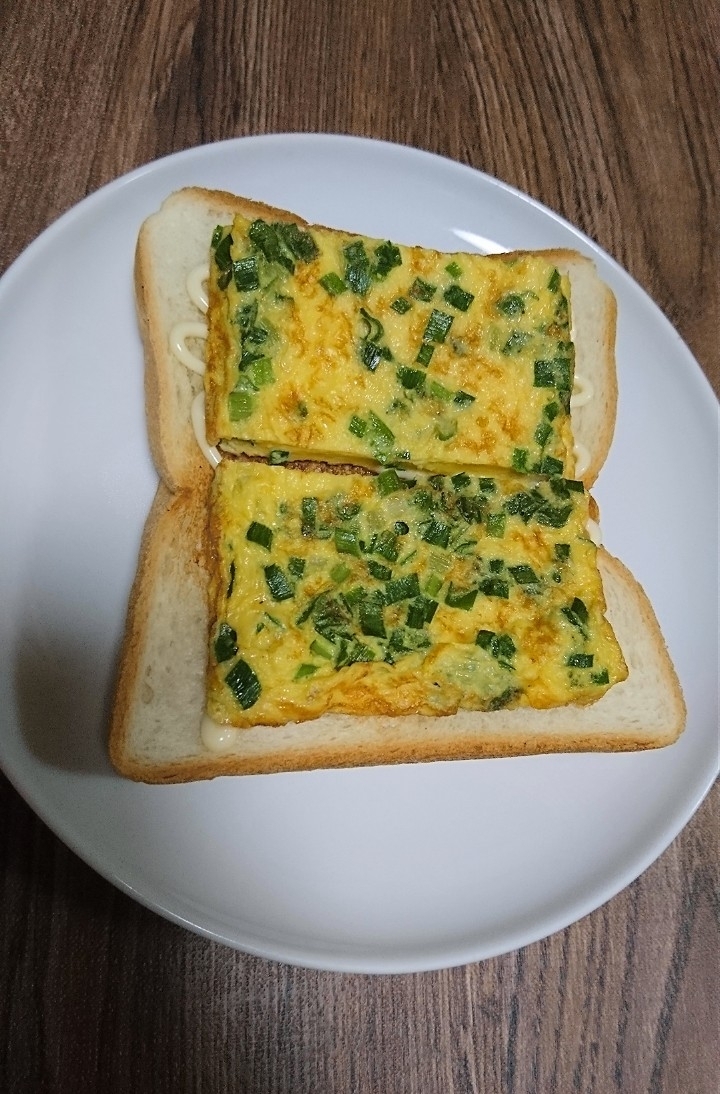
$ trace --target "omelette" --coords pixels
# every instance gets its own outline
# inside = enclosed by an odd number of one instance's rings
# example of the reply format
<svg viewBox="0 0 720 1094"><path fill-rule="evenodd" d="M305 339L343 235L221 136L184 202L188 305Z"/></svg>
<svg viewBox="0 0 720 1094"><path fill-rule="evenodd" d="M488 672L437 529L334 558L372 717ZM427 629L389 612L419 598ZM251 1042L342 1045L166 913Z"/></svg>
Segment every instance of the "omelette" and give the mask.
<svg viewBox="0 0 720 1094"><path fill-rule="evenodd" d="M446 473L463 467L494 468L572 478L575 470L569 411L575 364L569 317L570 281L540 254L499 255L447 254L328 229L236 215L231 226L218 227L212 239L205 380L207 440L227 453L262 455L272 463L308 459L376 468L394 466Z"/></svg>
<svg viewBox="0 0 720 1094"><path fill-rule="evenodd" d="M210 654L208 672L208 715L222 726L277 725L314 718L328 711L353 714L451 714L460 709L489 710L521 706L541 708L592 702L628 674L623 657L608 621L594 545L587 533L590 501L580 481L500 470L490 475L468 473L407 475L389 467L376 474L336 474L224 459L215 472L210 501L210 536L212 557Z"/></svg>

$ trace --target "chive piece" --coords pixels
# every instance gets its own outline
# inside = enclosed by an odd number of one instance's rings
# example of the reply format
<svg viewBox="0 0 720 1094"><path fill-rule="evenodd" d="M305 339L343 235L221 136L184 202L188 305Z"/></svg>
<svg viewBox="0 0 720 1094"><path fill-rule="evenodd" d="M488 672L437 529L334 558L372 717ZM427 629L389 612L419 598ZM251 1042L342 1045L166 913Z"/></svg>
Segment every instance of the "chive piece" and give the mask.
<svg viewBox="0 0 720 1094"><path fill-rule="evenodd" d="M573 625L581 629L588 623L588 611L584 602L580 598L575 597L570 606L562 609L563 612Z"/></svg>
<svg viewBox="0 0 720 1094"><path fill-rule="evenodd" d="M456 590L451 580L445 599L446 605L463 610L471 610L474 605L478 592L477 588L466 590Z"/></svg>
<svg viewBox="0 0 720 1094"><path fill-rule="evenodd" d="M597 685L609 684L609 673L607 669L604 669L599 672L593 673L591 675L591 681Z"/></svg>
<svg viewBox="0 0 720 1094"><path fill-rule="evenodd" d="M503 538L505 533L506 517L503 513L489 514L486 520L486 529L487 535L496 538Z"/></svg>
<svg viewBox="0 0 720 1094"><path fill-rule="evenodd" d="M514 355L520 353L525 346L533 338L530 333L518 330L514 330L511 334L502 348L501 352L505 355Z"/></svg>
<svg viewBox="0 0 720 1094"><path fill-rule="evenodd" d="M443 294L444 300L453 307L462 312L467 312L467 311L474 299L474 295L464 290L454 283Z"/></svg>
<svg viewBox="0 0 720 1094"><path fill-rule="evenodd" d="M455 419L444 418L437 422L434 428L434 434L439 440L444 441L452 439L457 433L458 425Z"/></svg>
<svg viewBox="0 0 720 1094"><path fill-rule="evenodd" d="M334 532L334 542L336 550L340 553L350 554L356 557L360 557L360 549L358 533L350 529L335 527Z"/></svg>
<svg viewBox="0 0 720 1094"><path fill-rule="evenodd" d="M561 281L560 273L556 267L551 275L547 286L550 291L554 293L559 289Z"/></svg>
<svg viewBox="0 0 720 1094"><path fill-rule="evenodd" d="M489 568L492 573L499 573L504 569L505 565L504 560L499 558L489 560Z"/></svg>
<svg viewBox="0 0 720 1094"><path fill-rule="evenodd" d="M310 646L310 652L327 660L333 660L336 651L334 645L326 639L321 636L313 640Z"/></svg>
<svg viewBox="0 0 720 1094"><path fill-rule="evenodd" d="M383 359L384 355L381 347L375 343L370 341L366 341L361 343L359 354L361 360L363 364L369 371L374 372Z"/></svg>
<svg viewBox="0 0 720 1094"><path fill-rule="evenodd" d="M478 480L479 489L486 493L494 493L496 489L495 479L483 477Z"/></svg>
<svg viewBox="0 0 720 1094"><path fill-rule="evenodd" d="M286 450L274 449L268 454L268 464L272 466L280 465L286 462L289 458L290 453Z"/></svg>
<svg viewBox="0 0 720 1094"><path fill-rule="evenodd" d="M232 658L238 652L237 639L237 632L228 624L224 622L220 624L214 643L214 650L216 661L221 663Z"/></svg>
<svg viewBox="0 0 720 1094"><path fill-rule="evenodd" d="M229 571L229 579L227 588L226 593L226 599L230 598L233 592L236 569L234 560L232 560L230 564Z"/></svg>
<svg viewBox="0 0 720 1094"><path fill-rule="evenodd" d="M423 336L423 342L434 342L443 343L453 321L452 316L437 309L433 309L427 322Z"/></svg>
<svg viewBox="0 0 720 1094"><path fill-rule="evenodd" d="M507 293L496 302L497 309L509 318L514 318L525 313L525 300L523 295L518 293Z"/></svg>
<svg viewBox="0 0 720 1094"><path fill-rule="evenodd" d="M404 484L394 469L388 469L381 472L376 479L376 486L379 494L384 497L394 492L404 488Z"/></svg>
<svg viewBox="0 0 720 1094"><path fill-rule="evenodd" d="M319 282L329 295L334 297L348 290L348 285L334 272L330 272L319 278Z"/></svg>
<svg viewBox="0 0 720 1094"><path fill-rule="evenodd" d="M371 281L370 263L362 240L357 240L342 249L346 260L345 280L351 291L357 295L364 295L370 287Z"/></svg>
<svg viewBox="0 0 720 1094"><path fill-rule="evenodd" d="M384 604L384 598L378 591L363 598L359 607L359 613L360 629L364 635L385 638L386 632L382 615Z"/></svg>
<svg viewBox="0 0 720 1094"><path fill-rule="evenodd" d="M295 682L312 675L318 671L319 666L308 663L303 663L298 668L293 678Z"/></svg>
<svg viewBox="0 0 720 1094"><path fill-rule="evenodd" d="M220 225L217 225L214 230L211 241L211 247L214 252L223 237L224 228Z"/></svg>
<svg viewBox="0 0 720 1094"><path fill-rule="evenodd" d="M434 380L430 380L427 385L427 391L429 395L446 402L452 401L454 394L440 383Z"/></svg>
<svg viewBox="0 0 720 1094"><path fill-rule="evenodd" d="M544 407L543 412L544 417L550 422L554 421L560 411L559 405L556 401L552 401Z"/></svg>
<svg viewBox="0 0 720 1094"><path fill-rule="evenodd" d="M570 545L566 543L556 543L554 548L555 558L559 561L567 561L570 556Z"/></svg>
<svg viewBox="0 0 720 1094"><path fill-rule="evenodd" d="M451 531L451 526L433 518L428 523L422 536L423 540L434 545L448 548Z"/></svg>
<svg viewBox="0 0 720 1094"><path fill-rule="evenodd" d="M316 528L317 518L318 502L316 498L310 497L304 497L301 502L301 531L303 536L308 537L314 536Z"/></svg>
<svg viewBox="0 0 720 1094"><path fill-rule="evenodd" d="M350 420L348 427L350 433L360 438L364 436L367 430L367 422L361 418L355 415L353 415Z"/></svg>
<svg viewBox="0 0 720 1094"><path fill-rule="evenodd" d="M584 493L585 488L583 481L566 479L564 481L566 486L568 490L573 492Z"/></svg>
<svg viewBox="0 0 720 1094"><path fill-rule="evenodd" d="M376 279L380 280L386 278L390 271L394 268L402 265L402 258L399 248L394 244L389 241L384 241L374 248L374 253L377 257L377 262L373 269L373 273Z"/></svg>
<svg viewBox="0 0 720 1094"><path fill-rule="evenodd" d="M431 301L436 291L436 286L429 283L418 277L413 283L409 291L410 296L422 301L427 302Z"/></svg>
<svg viewBox="0 0 720 1094"><path fill-rule="evenodd" d="M265 579L270 593L273 599L278 602L292 598L294 594L294 590L288 581L282 569L276 564L272 564L264 568Z"/></svg>
<svg viewBox="0 0 720 1094"><path fill-rule="evenodd" d="M442 578L435 574L431 574L426 581L423 587L423 591L431 597L436 596L442 586L443 582Z"/></svg>
<svg viewBox="0 0 720 1094"><path fill-rule="evenodd" d="M397 543L397 535L388 529L379 534L373 548L375 554L379 554L388 561L393 563L397 561L400 552Z"/></svg>
<svg viewBox="0 0 720 1094"><path fill-rule="evenodd" d="M256 219L249 225L248 236L256 249L260 251L268 262L280 265L290 273L294 273L295 265L290 256L286 254L276 227L261 219Z"/></svg>
<svg viewBox="0 0 720 1094"><path fill-rule="evenodd" d="M480 584L480 590L485 596L509 599L509 582L498 578L486 578Z"/></svg>
<svg viewBox="0 0 720 1094"><path fill-rule="evenodd" d="M386 584L385 591L385 600L387 604L391 604L399 602L406 599L412 599L420 595L419 579L416 573L410 574L390 581Z"/></svg>
<svg viewBox="0 0 720 1094"><path fill-rule="evenodd" d="M496 637L494 631L482 629L477 632L475 644L486 650L490 650L492 641Z"/></svg>
<svg viewBox="0 0 720 1094"><path fill-rule="evenodd" d="M336 584L340 584L351 574L351 569L346 563L337 563L330 571L330 579Z"/></svg>
<svg viewBox="0 0 720 1094"><path fill-rule="evenodd" d="M402 315L407 313L412 308L412 304L408 301L406 297L400 296L395 299L390 305L390 306L397 314Z"/></svg>
<svg viewBox="0 0 720 1094"><path fill-rule="evenodd" d="M366 564L369 572L375 579L382 581L389 581L392 576L392 571L387 567L372 560L367 560Z"/></svg>
<svg viewBox="0 0 720 1094"><path fill-rule="evenodd" d="M552 433L552 426L547 422L541 422L536 428L534 436L535 441L541 448L545 446Z"/></svg>
<svg viewBox="0 0 720 1094"><path fill-rule="evenodd" d="M416 362L426 366L429 364L434 352L434 346L428 342L423 342L421 345L415 360Z"/></svg>
<svg viewBox="0 0 720 1094"><path fill-rule="evenodd" d="M498 634L492 644L492 649L494 656L503 658L507 661L511 660L514 656L516 652L516 646L511 636L507 634Z"/></svg>
<svg viewBox="0 0 720 1094"><path fill-rule="evenodd" d="M232 266L231 249L233 242L232 234L229 233L215 245L215 261L219 270L223 273L232 275ZM217 228L213 237L214 240ZM229 278L225 286L229 283Z"/></svg>
<svg viewBox="0 0 720 1094"><path fill-rule="evenodd" d="M549 455L545 455L540 465L540 471L542 474L553 475L558 475L562 474L563 468L563 462Z"/></svg>
<svg viewBox="0 0 720 1094"><path fill-rule="evenodd" d="M520 472L526 472L528 469L528 458L529 454L527 449L521 448L515 448L512 453L511 462L514 470Z"/></svg>
<svg viewBox="0 0 720 1094"><path fill-rule="evenodd" d="M252 255L243 259L232 262L233 279L237 289L242 292L249 291L253 291L259 289L260 285L257 262L256 256Z"/></svg>
<svg viewBox="0 0 720 1094"><path fill-rule="evenodd" d="M406 621L406 626L419 630L423 628L425 624L425 605L423 597L416 600L412 601L408 608L408 613Z"/></svg>
<svg viewBox="0 0 720 1094"><path fill-rule="evenodd" d="M476 397L462 390L458 390L454 395L453 402L461 408L464 408L476 401Z"/></svg>
<svg viewBox="0 0 720 1094"><path fill-rule="evenodd" d="M310 262L319 256L320 252L318 247L310 232L300 229L297 224L281 222L273 224L273 228L279 233L285 245L297 259L306 262Z"/></svg>
<svg viewBox="0 0 720 1094"><path fill-rule="evenodd" d="M393 526L393 528L396 534L402 536L409 534L409 525L404 521L396 521Z"/></svg>
<svg viewBox="0 0 720 1094"><path fill-rule="evenodd" d="M272 545L273 533L270 528L261 523L253 521L248 528L246 534L246 540L259 545L270 551Z"/></svg>
<svg viewBox="0 0 720 1094"><path fill-rule="evenodd" d="M546 360L536 360L534 363L534 382L533 386L551 388L555 387L554 371L551 362ZM545 412L547 416L547 406Z"/></svg>
<svg viewBox="0 0 720 1094"><path fill-rule="evenodd" d="M524 564L513 566L509 566L508 569L516 582L521 585L530 585L539 583L539 579L532 568L528 565Z"/></svg>
<svg viewBox="0 0 720 1094"><path fill-rule="evenodd" d="M368 423L370 432L369 441L370 446L378 459L382 462L382 457L387 457L395 442L395 435L385 423L371 410L368 415Z"/></svg>
<svg viewBox="0 0 720 1094"><path fill-rule="evenodd" d="M306 560L295 556L292 556L288 562L288 571L293 577L300 578L303 576L306 565Z"/></svg>
<svg viewBox="0 0 720 1094"><path fill-rule="evenodd" d="M589 668L593 666L594 655L590 654L577 653L568 655L565 663L568 667L583 668Z"/></svg>
<svg viewBox="0 0 720 1094"><path fill-rule="evenodd" d="M262 688L258 677L249 665L242 659L237 661L224 680L230 688L236 700L244 710L248 709L256 703L261 693Z"/></svg>
<svg viewBox="0 0 720 1094"><path fill-rule="evenodd" d="M462 489L470 485L471 481L469 474L462 472L451 477L451 481L456 490Z"/></svg>
<svg viewBox="0 0 720 1094"><path fill-rule="evenodd" d="M445 267L445 271L453 278L456 279L460 277L462 273L462 269L456 261L453 261Z"/></svg>
<svg viewBox="0 0 720 1094"><path fill-rule="evenodd" d="M555 507L548 505L537 512L536 516L537 522L548 527L557 528L564 527L572 511L572 504L565 507Z"/></svg>
<svg viewBox="0 0 720 1094"><path fill-rule="evenodd" d="M228 396L228 411L230 420L235 421L242 420L250 417L254 409L254 401L252 396L248 391L232 391Z"/></svg>
<svg viewBox="0 0 720 1094"><path fill-rule="evenodd" d="M422 371L404 367L397 368L397 377L402 386L407 390L420 389L425 385L425 375Z"/></svg>

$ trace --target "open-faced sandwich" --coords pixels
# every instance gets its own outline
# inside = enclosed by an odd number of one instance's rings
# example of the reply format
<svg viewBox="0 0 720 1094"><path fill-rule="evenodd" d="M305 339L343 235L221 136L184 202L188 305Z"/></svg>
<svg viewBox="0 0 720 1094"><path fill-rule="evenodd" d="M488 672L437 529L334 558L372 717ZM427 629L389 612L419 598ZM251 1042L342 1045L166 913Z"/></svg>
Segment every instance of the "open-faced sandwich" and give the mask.
<svg viewBox="0 0 720 1094"><path fill-rule="evenodd" d="M181 781L218 775L347 765L585 750L625 750L662 746L675 740L685 723L682 695L651 606L632 575L598 544L598 510L588 491L607 456L615 423L615 300L587 258L568 250L490 255L440 253L307 224L299 217L227 194L191 189L172 195L141 229L136 256L136 292L146 354L147 414L153 455L162 479L146 528L131 600L110 738L111 759L120 773L149 782Z"/></svg>

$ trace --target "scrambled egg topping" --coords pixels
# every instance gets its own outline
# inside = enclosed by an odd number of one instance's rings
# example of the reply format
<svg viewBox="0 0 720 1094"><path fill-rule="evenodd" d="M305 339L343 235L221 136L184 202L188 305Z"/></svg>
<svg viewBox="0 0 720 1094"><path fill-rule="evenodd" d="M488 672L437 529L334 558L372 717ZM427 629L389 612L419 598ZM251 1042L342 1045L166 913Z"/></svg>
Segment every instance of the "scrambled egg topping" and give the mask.
<svg viewBox="0 0 720 1094"><path fill-rule="evenodd" d="M464 473L403 478L391 467L376 475L337 475L226 460L216 470L211 503L211 537L216 554L211 597L214 608L207 711L218 723L241 726L306 720L328 711L356 714L451 714L460 708L490 710L514 706L544 707L593 701L628 674L621 652L603 613L605 606L594 545L587 536L588 499L579 481L499 471L488 477Z"/></svg>
<svg viewBox="0 0 720 1094"><path fill-rule="evenodd" d="M514 257L440 253L322 228L302 229L292 223L273 223L236 217L232 227L216 229L212 250L206 384L208 441L230 452L262 454L274 461L307 458L367 466L394 465L448 472L464 466L495 467L571 477L575 471L569 408L575 358L569 324L569 283L547 259L537 255Z"/></svg>

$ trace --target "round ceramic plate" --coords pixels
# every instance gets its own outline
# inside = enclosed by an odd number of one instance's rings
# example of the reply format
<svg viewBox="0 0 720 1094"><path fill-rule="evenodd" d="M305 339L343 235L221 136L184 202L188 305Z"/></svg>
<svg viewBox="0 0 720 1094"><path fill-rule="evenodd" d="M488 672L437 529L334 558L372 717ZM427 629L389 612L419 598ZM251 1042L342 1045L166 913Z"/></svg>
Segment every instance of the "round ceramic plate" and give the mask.
<svg viewBox="0 0 720 1094"><path fill-rule="evenodd" d="M0 512L0 763L14 785L53 830L101 874L154 910L197 931L252 953L320 968L384 972L438 968L496 955L554 932L599 906L643 871L685 824L711 784L717 761L717 618L716 399L680 338L636 283L581 233L526 196L464 166L411 149L346 137L294 135L250 138L189 150L145 167L109 185L66 214L29 247L0 282L0 457L3 470ZM605 544L631 567L653 601L689 704L686 733L672 748L644 754L555 756L236 778L183 786L147 787L118 778L108 764L105 740L117 655L142 527L157 483L147 444L143 400L143 360L133 303L132 255L139 225L171 191L190 184L226 189L296 211L310 220L446 250L573 247L590 255L618 297L619 412L615 444L595 490L602 512Z"/></svg>

